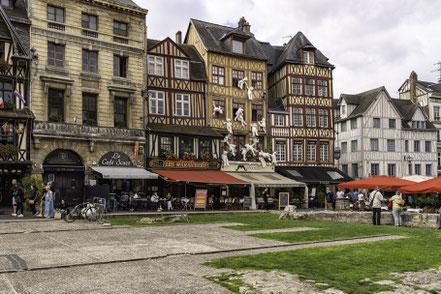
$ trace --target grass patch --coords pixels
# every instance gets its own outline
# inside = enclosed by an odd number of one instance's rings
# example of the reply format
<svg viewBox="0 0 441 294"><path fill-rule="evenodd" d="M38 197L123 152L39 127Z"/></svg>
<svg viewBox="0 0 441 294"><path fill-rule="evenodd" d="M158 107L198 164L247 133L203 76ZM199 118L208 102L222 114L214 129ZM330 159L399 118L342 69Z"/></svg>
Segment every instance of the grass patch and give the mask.
<svg viewBox="0 0 441 294"><path fill-rule="evenodd" d="M205 276L205 278L226 288L232 292L235 293L240 294L240 288L242 287L246 287L250 290L255 290L252 286L247 284L243 282L240 275L236 273L221 273L221 275L213 276Z"/></svg>

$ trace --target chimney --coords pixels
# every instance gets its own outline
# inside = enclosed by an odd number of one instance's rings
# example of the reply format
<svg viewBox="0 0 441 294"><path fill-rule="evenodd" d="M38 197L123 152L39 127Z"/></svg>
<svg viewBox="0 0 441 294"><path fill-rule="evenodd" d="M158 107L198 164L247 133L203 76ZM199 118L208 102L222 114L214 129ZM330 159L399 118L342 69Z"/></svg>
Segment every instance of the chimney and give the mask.
<svg viewBox="0 0 441 294"><path fill-rule="evenodd" d="M181 44L182 42L182 32L180 31L178 31L175 36L175 41L177 44Z"/></svg>
<svg viewBox="0 0 441 294"><path fill-rule="evenodd" d="M412 71L409 78L410 94L410 99L413 103L417 104L416 86L416 82L418 81L418 77L417 74L413 71Z"/></svg>
<svg viewBox="0 0 441 294"><path fill-rule="evenodd" d="M244 29L244 25L246 22L245 18L243 17L245 16L242 16L239 21L238 24L238 29L239 27L242 31Z"/></svg>
<svg viewBox="0 0 441 294"><path fill-rule="evenodd" d="M243 27L243 31L249 34L250 34L250 26L249 22L245 22Z"/></svg>

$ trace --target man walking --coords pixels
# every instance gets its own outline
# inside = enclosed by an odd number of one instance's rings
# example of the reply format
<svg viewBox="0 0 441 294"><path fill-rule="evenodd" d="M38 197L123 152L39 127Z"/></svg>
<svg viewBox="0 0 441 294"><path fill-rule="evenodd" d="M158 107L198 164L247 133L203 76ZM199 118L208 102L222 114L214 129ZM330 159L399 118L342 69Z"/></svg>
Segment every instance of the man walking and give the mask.
<svg viewBox="0 0 441 294"><path fill-rule="evenodd" d="M262 194L264 202L264 209L267 210L269 209L268 202L268 188L265 188Z"/></svg>
<svg viewBox="0 0 441 294"><path fill-rule="evenodd" d="M332 211L333 209L333 200L334 196L330 189L329 188L327 189L326 198L327 206L328 210Z"/></svg>
<svg viewBox="0 0 441 294"><path fill-rule="evenodd" d="M374 190L371 193L369 197L369 202L373 212L372 219L373 225L380 225L381 215L381 201L385 200L384 199L383 196L379 190L379 188L377 185Z"/></svg>
<svg viewBox="0 0 441 294"><path fill-rule="evenodd" d="M12 203L13 207L13 211L12 216L17 216L16 211L17 213L17 203L16 199L17 193L17 183L16 179L13 179L12 182L12 186L10 190L11 192Z"/></svg>

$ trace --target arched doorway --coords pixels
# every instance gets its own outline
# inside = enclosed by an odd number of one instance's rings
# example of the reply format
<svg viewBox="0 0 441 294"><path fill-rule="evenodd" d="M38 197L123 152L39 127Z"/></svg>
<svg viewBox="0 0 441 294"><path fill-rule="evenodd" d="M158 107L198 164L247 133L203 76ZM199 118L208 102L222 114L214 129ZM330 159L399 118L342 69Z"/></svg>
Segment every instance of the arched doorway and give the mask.
<svg viewBox="0 0 441 294"><path fill-rule="evenodd" d="M60 203L63 198L69 206L73 206L82 202L83 202L84 172L85 170L84 165L79 155L72 150L57 149L48 154L43 164L44 171L43 178L45 182L53 182L55 187L56 195L55 203L56 205Z"/></svg>

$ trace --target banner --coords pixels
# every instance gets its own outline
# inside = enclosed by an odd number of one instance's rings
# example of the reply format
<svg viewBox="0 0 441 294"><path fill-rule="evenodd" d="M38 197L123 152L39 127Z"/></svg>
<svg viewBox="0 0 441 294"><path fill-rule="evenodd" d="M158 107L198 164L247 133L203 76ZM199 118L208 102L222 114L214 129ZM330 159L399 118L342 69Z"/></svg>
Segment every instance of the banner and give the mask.
<svg viewBox="0 0 441 294"><path fill-rule="evenodd" d="M206 209L207 201L207 194L208 190L200 189L196 189L195 198L195 203L194 208L197 209Z"/></svg>
<svg viewBox="0 0 441 294"><path fill-rule="evenodd" d="M139 141L136 141L135 146L134 153L134 157L136 161L138 159L139 147Z"/></svg>

